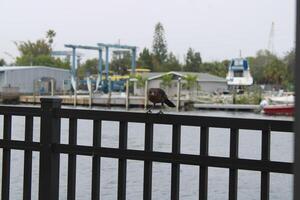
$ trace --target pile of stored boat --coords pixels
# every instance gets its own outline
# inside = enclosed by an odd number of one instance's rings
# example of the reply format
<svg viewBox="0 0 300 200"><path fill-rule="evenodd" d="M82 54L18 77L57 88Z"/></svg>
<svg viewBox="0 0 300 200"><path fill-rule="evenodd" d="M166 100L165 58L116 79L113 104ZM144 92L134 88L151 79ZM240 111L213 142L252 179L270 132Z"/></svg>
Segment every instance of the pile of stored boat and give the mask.
<svg viewBox="0 0 300 200"><path fill-rule="evenodd" d="M294 95L284 95L286 96L269 97L264 100L260 103L260 105L264 114L273 115L285 115L292 116L294 113Z"/></svg>

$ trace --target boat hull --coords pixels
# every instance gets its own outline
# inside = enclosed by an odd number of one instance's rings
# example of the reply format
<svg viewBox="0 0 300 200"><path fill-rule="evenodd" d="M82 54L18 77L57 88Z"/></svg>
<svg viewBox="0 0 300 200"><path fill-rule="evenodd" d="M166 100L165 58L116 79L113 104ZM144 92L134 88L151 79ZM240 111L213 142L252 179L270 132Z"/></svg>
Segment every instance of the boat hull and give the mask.
<svg viewBox="0 0 300 200"><path fill-rule="evenodd" d="M269 115L285 115L292 116L294 113L294 105L269 105L271 106L267 106L263 109L263 113Z"/></svg>

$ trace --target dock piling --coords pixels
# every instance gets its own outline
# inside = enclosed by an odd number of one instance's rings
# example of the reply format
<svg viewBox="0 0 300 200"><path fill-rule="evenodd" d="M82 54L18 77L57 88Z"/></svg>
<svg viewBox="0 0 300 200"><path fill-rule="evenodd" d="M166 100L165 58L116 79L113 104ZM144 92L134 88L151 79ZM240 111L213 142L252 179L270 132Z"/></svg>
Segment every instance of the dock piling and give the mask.
<svg viewBox="0 0 300 200"><path fill-rule="evenodd" d="M89 108L93 107L92 106L92 88L91 81L88 81L89 87Z"/></svg>
<svg viewBox="0 0 300 200"><path fill-rule="evenodd" d="M112 90L111 85L111 77L108 77L108 94L107 107L110 107L111 105L111 88Z"/></svg>
<svg viewBox="0 0 300 200"><path fill-rule="evenodd" d="M126 82L126 100L125 104L126 106L126 110L130 109L129 108L129 79L127 79Z"/></svg>
<svg viewBox="0 0 300 200"><path fill-rule="evenodd" d="M51 84L51 96L54 96L54 80L52 79L50 80Z"/></svg>
<svg viewBox="0 0 300 200"><path fill-rule="evenodd" d="M148 80L146 80L145 83L145 93L144 97L145 95L144 104L144 109L147 110L148 102Z"/></svg>
<svg viewBox="0 0 300 200"><path fill-rule="evenodd" d="M177 87L177 96L176 109L178 113L180 110L180 103L181 89L181 78L178 78Z"/></svg>

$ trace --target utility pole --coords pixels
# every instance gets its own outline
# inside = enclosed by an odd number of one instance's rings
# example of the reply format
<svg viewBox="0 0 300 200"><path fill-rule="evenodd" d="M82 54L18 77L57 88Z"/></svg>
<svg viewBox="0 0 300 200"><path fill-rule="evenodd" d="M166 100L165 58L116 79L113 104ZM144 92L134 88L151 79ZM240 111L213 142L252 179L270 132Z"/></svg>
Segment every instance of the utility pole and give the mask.
<svg viewBox="0 0 300 200"><path fill-rule="evenodd" d="M276 23L272 22L271 28L269 36L268 46L268 50L273 54L274 54L274 42L275 28L275 24Z"/></svg>

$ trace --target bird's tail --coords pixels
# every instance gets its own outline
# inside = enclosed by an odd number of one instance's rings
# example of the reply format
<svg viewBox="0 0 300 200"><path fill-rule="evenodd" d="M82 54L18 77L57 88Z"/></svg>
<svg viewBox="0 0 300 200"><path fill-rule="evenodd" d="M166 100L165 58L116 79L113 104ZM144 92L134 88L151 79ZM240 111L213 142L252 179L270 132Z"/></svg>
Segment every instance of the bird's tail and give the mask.
<svg viewBox="0 0 300 200"><path fill-rule="evenodd" d="M176 107L175 104L168 99L166 99L164 103L165 103L170 107Z"/></svg>

